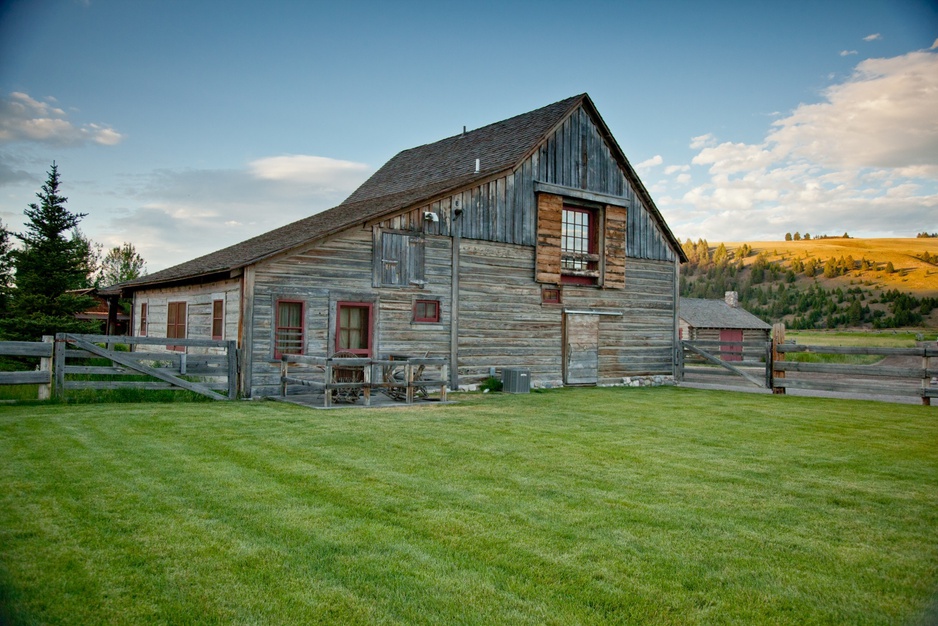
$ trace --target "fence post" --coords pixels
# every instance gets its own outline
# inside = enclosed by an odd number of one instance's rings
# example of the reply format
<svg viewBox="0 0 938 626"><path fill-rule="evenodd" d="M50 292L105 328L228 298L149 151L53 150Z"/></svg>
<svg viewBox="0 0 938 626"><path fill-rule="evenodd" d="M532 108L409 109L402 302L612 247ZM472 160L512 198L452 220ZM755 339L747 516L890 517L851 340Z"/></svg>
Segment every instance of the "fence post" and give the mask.
<svg viewBox="0 0 938 626"><path fill-rule="evenodd" d="M285 398L287 394L288 362L286 355L281 355L281 377L280 394L282 398Z"/></svg>
<svg viewBox="0 0 938 626"><path fill-rule="evenodd" d="M67 343L65 333L58 333L55 335L53 372L55 380L53 388L56 398L63 400L65 399L65 351Z"/></svg>
<svg viewBox="0 0 938 626"><path fill-rule="evenodd" d="M40 357L40 371L49 373L48 383L39 385L38 390L38 400L47 400L51 398L53 372L52 371L52 353L50 357ZM47 343L51 343L54 351L54 336L46 335L42 335L42 342Z"/></svg>
<svg viewBox="0 0 938 626"><path fill-rule="evenodd" d="M238 365L239 362L237 350L237 342L234 340L228 340L227 345L228 369L228 398L231 400L237 399L239 378Z"/></svg>
<svg viewBox="0 0 938 626"><path fill-rule="evenodd" d="M930 380L928 376L928 371L929 361L927 343L923 348L922 355L923 353L922 367L923 371L922 386L922 405L927 406L931 405L930 398L927 394L928 387Z"/></svg>
<svg viewBox="0 0 938 626"><path fill-rule="evenodd" d="M786 391L784 387L776 387L774 383L776 378L781 379L785 379L785 371L775 371L775 363L785 360L785 354L777 350L778 346L785 342L785 327L784 323L777 323L773 326L772 349L771 361L772 359L771 387L774 394L784 395Z"/></svg>
<svg viewBox="0 0 938 626"><path fill-rule="evenodd" d="M677 383L683 382L684 378L684 350L683 341L679 340L677 344L676 350L677 372Z"/></svg>

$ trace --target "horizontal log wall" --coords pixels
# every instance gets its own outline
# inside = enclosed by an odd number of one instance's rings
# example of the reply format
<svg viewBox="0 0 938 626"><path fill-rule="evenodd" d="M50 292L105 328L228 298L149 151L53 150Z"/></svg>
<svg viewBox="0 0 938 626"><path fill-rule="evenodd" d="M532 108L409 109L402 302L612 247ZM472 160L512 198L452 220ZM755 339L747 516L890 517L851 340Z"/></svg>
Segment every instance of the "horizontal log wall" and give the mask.
<svg viewBox="0 0 938 626"><path fill-rule="evenodd" d="M141 304L147 303L147 322L146 337L166 337L168 302L183 301L187 303L186 336L191 339L212 339L213 300L224 300L224 335L221 340L239 340L240 296L240 281L235 279L192 286L139 290L134 293L133 326L129 333L134 336L141 336L140 327ZM219 348L191 347L186 350L190 353L219 353ZM154 346L148 349L159 351L159 347Z"/></svg>
<svg viewBox="0 0 938 626"><path fill-rule="evenodd" d="M253 395L274 395L280 392L280 361L274 358L273 342L274 304L279 299L304 301L305 354L325 357L333 353L330 343L335 322L331 317L338 301L372 302L374 315L373 348L376 355L403 353L411 355L449 356L451 240L447 237L425 236L425 287L373 287L373 235L371 230L355 228L299 253L259 264L256 269L254 300L254 339L250 362ZM441 320L439 324L413 323L413 306L416 299L439 300L441 308Z"/></svg>
<svg viewBox="0 0 938 626"><path fill-rule="evenodd" d="M434 202L420 206L382 222L383 228L422 231L429 234L452 235L454 209L461 209L460 226L462 238L534 246L537 239L537 208L534 187L535 181L624 198L627 204L626 253L628 257L652 260L674 261L675 257L660 227L635 193L597 127L582 108L575 111L539 148L512 173ZM426 212L437 214L438 221L425 220Z"/></svg>

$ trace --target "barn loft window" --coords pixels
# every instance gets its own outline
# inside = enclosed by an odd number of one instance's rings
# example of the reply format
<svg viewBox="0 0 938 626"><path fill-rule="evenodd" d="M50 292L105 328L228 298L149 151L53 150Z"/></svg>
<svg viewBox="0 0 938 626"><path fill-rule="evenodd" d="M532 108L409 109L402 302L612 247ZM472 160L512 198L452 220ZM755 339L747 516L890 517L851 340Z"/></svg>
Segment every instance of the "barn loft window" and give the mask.
<svg viewBox="0 0 938 626"><path fill-rule="evenodd" d="M219 299L213 301L212 318L212 339L217 340L223 339L224 333L224 300Z"/></svg>
<svg viewBox="0 0 938 626"><path fill-rule="evenodd" d="M387 232L382 232L377 246L377 250L375 286L422 287L426 284L425 275L425 260L424 247L425 241L423 237L401 233Z"/></svg>
<svg viewBox="0 0 938 626"><path fill-rule="evenodd" d="M187 308L186 302L168 302L166 338L179 338L186 339L186 334ZM167 349L178 351L185 351L185 347L178 345L168 345Z"/></svg>
<svg viewBox="0 0 938 626"><path fill-rule="evenodd" d="M279 358L284 354L303 354L304 337L303 318L304 306L302 301L278 300L276 304L275 341L274 354L275 358Z"/></svg>
<svg viewBox="0 0 938 626"><path fill-rule="evenodd" d="M541 294L542 298L542 304L561 304L561 291L558 287L546 286L542 288Z"/></svg>
<svg viewBox="0 0 938 626"><path fill-rule="evenodd" d="M564 206L562 213L561 252L561 281L565 283L584 284L597 284L600 276L599 268L597 211L584 208Z"/></svg>
<svg viewBox="0 0 938 626"><path fill-rule="evenodd" d="M436 300L416 300L414 305L413 316L413 321L417 323L439 323L441 318L440 302Z"/></svg>
<svg viewBox="0 0 938 626"><path fill-rule="evenodd" d="M371 303L351 302L338 302L336 308L336 352L350 352L365 357L370 356L372 341L372 307Z"/></svg>

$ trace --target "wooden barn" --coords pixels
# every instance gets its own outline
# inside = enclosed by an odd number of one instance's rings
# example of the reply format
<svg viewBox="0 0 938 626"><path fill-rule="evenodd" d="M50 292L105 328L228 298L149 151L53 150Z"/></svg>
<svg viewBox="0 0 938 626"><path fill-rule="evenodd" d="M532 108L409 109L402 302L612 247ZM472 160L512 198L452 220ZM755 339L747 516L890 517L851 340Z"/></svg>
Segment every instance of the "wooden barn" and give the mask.
<svg viewBox="0 0 938 626"><path fill-rule="evenodd" d="M134 298L132 333L171 337L237 339L240 349L240 384L244 397L279 393L279 357L284 353L328 356L340 351L377 357L395 353L448 358L451 388L470 387L508 367L529 370L533 386L618 384L624 377L673 375L680 263L686 260L679 244L587 94L582 94L525 114L397 154L339 206L224 249L118 286L123 296Z"/></svg>
<svg viewBox="0 0 938 626"><path fill-rule="evenodd" d="M765 342L770 341L772 327L768 324L739 306L738 292L730 291L725 293L724 300L681 298L679 311L680 325L680 335L682 339L694 341L700 340L732 343L761 341ZM723 360L741 360L742 346L733 346L723 350Z"/></svg>

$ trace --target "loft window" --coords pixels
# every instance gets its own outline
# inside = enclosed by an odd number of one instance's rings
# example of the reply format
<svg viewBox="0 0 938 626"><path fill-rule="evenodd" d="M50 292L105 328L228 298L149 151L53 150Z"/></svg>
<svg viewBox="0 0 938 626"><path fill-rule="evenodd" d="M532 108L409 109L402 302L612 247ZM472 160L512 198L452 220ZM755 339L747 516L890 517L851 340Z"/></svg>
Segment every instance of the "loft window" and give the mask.
<svg viewBox="0 0 938 626"><path fill-rule="evenodd" d="M351 302L337 302L336 313L336 341L335 352L351 352L357 355L365 357L370 356L372 340L371 330L372 326L372 307L371 303Z"/></svg>
<svg viewBox="0 0 938 626"><path fill-rule="evenodd" d="M212 339L217 340L223 339L224 333L224 300L213 300L212 319Z"/></svg>
<svg viewBox="0 0 938 626"><path fill-rule="evenodd" d="M304 302L287 300L277 300L276 305L276 317L275 338L274 357L279 358L285 354L303 354L304 337L303 316Z"/></svg>
<svg viewBox="0 0 938 626"><path fill-rule="evenodd" d="M565 283L584 284L597 284L599 279L598 230L598 215L595 210L565 206L562 211L561 254L561 281Z"/></svg>
<svg viewBox="0 0 938 626"><path fill-rule="evenodd" d="M422 237L399 233L389 232L382 232L380 239L380 257L376 263L376 275L375 286L420 287L426 285L425 274L424 245L425 241Z"/></svg>
<svg viewBox="0 0 938 626"><path fill-rule="evenodd" d="M413 321L419 323L439 323L441 318L440 302L436 300L416 300L414 305L413 316Z"/></svg>
<svg viewBox="0 0 938 626"><path fill-rule="evenodd" d="M186 338L187 302L168 302L166 338ZM178 345L168 345L167 349L178 351L185 351L185 347Z"/></svg>

